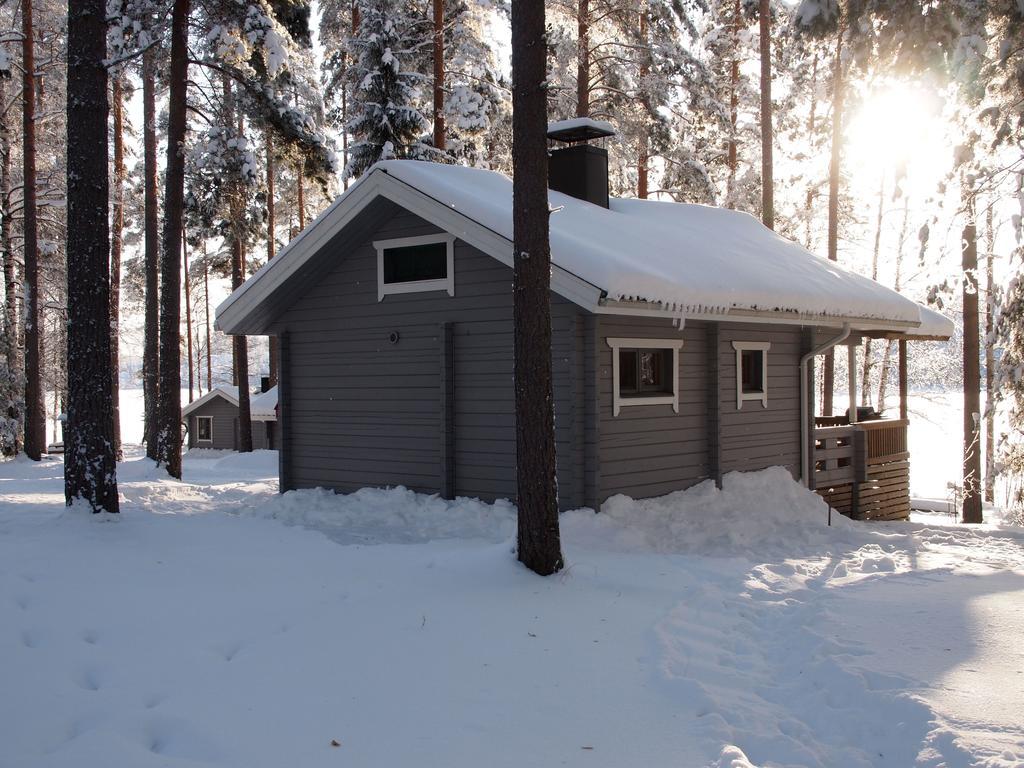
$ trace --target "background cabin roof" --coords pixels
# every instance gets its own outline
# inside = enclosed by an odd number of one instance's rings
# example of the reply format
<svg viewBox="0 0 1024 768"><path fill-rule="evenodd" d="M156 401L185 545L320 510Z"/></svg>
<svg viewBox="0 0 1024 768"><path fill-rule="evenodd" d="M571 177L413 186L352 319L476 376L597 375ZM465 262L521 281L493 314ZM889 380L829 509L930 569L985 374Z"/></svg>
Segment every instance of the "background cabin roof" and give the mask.
<svg viewBox="0 0 1024 768"><path fill-rule="evenodd" d="M752 314L790 319L848 321L861 330L912 331L922 323L922 306L878 283L824 259L772 231L748 214L704 205L612 198L608 210L551 190L550 244L553 267L552 288L590 310L626 314L656 311L680 317L711 317L749 320ZM365 208L367 196L385 196L404 206L417 202L414 212L510 264L512 228L512 180L494 171L416 161L393 160L379 163L333 203L307 230L218 307L218 325L228 332L255 332L243 319L327 242L317 229L331 230L351 210ZM571 296L559 288L565 274L595 291ZM940 315L927 318L939 336L952 334L952 323ZM472 228L491 237L468 237Z"/></svg>
<svg viewBox="0 0 1024 768"><path fill-rule="evenodd" d="M277 387L273 386L265 392L253 394L250 400L251 419L259 421L275 421L277 417L276 413L277 399ZM201 397L183 407L182 414L183 418L196 411L213 400L219 398L225 400L233 406L238 408L238 387L227 385L221 385L211 390Z"/></svg>

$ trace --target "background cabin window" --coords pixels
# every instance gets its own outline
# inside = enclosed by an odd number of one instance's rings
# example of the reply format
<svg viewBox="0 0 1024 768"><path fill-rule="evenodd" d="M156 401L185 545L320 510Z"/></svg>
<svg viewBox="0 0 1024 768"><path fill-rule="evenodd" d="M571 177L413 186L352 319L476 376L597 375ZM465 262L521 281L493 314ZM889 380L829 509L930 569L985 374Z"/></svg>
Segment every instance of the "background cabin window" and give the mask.
<svg viewBox="0 0 1024 768"><path fill-rule="evenodd" d="M678 388L679 350L683 345L682 340L668 339L633 339L607 338L606 342L612 348L613 414L618 417L621 408L625 406L666 404L672 406L674 411L678 413Z"/></svg>
<svg viewBox="0 0 1024 768"><path fill-rule="evenodd" d="M196 418L197 426L197 440L203 442L212 442L212 433L213 421L212 417L203 417L201 416Z"/></svg>
<svg viewBox="0 0 1024 768"><path fill-rule="evenodd" d="M768 398L767 353L770 347L770 342L732 342L733 346L736 352L736 367L737 409L742 409L744 402L753 400L761 402L763 408L767 407Z"/></svg>
<svg viewBox="0 0 1024 768"><path fill-rule="evenodd" d="M378 301L390 294L443 290L454 296L454 236L444 234L373 242L378 254Z"/></svg>
<svg viewBox="0 0 1024 768"><path fill-rule="evenodd" d="M674 387L671 375L673 355L672 349L619 349L619 391L622 396L635 397L650 393L672 393Z"/></svg>

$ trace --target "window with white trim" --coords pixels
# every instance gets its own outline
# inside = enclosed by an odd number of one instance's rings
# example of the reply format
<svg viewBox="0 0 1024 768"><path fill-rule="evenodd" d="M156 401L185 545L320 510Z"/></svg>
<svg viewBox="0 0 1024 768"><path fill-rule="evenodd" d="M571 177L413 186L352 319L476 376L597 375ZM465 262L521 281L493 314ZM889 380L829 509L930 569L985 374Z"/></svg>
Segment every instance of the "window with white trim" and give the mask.
<svg viewBox="0 0 1024 768"><path fill-rule="evenodd" d="M630 406L668 404L678 414L679 406L679 351L683 345L683 340L671 339L609 338L605 340L612 350L613 375L613 415L618 416L622 407Z"/></svg>
<svg viewBox="0 0 1024 768"><path fill-rule="evenodd" d="M768 406L768 370L767 353L771 346L770 342L733 341L732 345L736 353L736 374L737 410L742 409L744 401L760 401L764 409Z"/></svg>
<svg viewBox="0 0 1024 768"><path fill-rule="evenodd" d="M377 255L378 302L386 295L394 294L443 290L454 297L454 235L440 234L380 241L373 242Z"/></svg>
<svg viewBox="0 0 1024 768"><path fill-rule="evenodd" d="M212 442L213 422L213 418L206 416L196 416L196 438L198 442Z"/></svg>

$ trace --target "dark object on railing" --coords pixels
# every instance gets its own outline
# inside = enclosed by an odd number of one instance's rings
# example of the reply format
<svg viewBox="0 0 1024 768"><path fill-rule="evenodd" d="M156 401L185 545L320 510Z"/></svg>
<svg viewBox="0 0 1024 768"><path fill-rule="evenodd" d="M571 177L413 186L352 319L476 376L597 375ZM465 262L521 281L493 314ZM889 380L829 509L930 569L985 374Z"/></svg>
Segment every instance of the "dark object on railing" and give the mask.
<svg viewBox="0 0 1024 768"><path fill-rule="evenodd" d="M857 412L857 421L859 422L879 420L883 418L882 413L869 406L858 406L856 410ZM850 411L848 408L846 414L847 423L849 423Z"/></svg>

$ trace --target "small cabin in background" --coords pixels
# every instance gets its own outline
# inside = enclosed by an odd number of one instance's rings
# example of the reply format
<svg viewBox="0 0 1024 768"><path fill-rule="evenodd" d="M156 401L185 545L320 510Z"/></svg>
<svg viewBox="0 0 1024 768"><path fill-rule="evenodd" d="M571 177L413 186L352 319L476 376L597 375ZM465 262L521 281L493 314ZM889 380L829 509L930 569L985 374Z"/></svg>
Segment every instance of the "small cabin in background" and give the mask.
<svg viewBox="0 0 1024 768"><path fill-rule="evenodd" d="M238 389L232 386L219 386L182 408L182 417L186 424L188 448L204 448L222 450L239 450L239 420ZM252 394L250 398L252 441L254 450L265 449L277 450L280 443L277 410L277 387L265 387L265 391Z"/></svg>
<svg viewBox="0 0 1024 768"><path fill-rule="evenodd" d="M580 118L551 127L549 138L566 146L551 151L549 177L553 393L560 507L599 507L609 496L656 497L727 473L779 466L852 516L895 517L909 509L905 419L861 425L855 410L849 424L816 420L813 360L840 345L855 349L863 337L899 340L904 400L906 340L950 336L953 323L884 286L813 254L739 211L661 201L609 198L606 150L589 142L611 135L608 125ZM349 493L365 486L400 486L445 497L516 498L514 365L512 181L500 172L398 159L377 164L219 307L216 326L229 334L277 336L280 374L280 489L323 487ZM879 516L864 511L898 494L898 503Z"/></svg>

